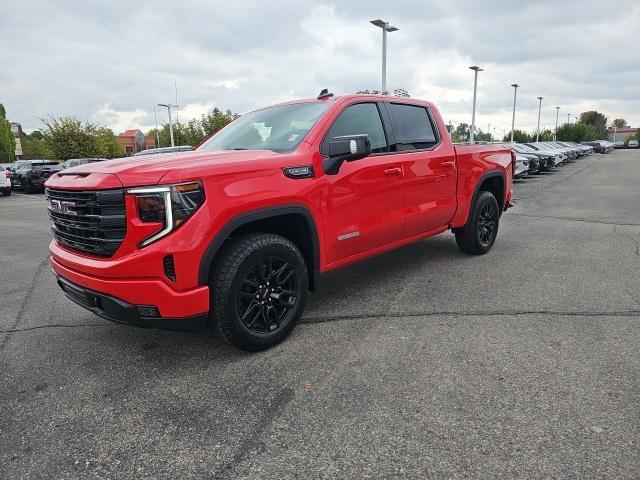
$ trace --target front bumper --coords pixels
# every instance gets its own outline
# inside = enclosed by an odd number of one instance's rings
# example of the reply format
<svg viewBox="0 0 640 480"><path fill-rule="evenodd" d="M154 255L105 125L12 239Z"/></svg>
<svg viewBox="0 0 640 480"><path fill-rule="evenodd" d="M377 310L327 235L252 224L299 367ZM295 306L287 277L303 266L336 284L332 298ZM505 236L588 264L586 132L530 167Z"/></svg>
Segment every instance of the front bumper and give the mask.
<svg viewBox="0 0 640 480"><path fill-rule="evenodd" d="M140 306L131 304L115 297L88 289L67 280L56 274L58 284L69 299L86 309L103 318L117 323L128 324L133 326L195 331L204 329L207 321L207 313L179 319L162 317L153 314L149 306Z"/></svg>
<svg viewBox="0 0 640 480"><path fill-rule="evenodd" d="M90 292L94 295L99 295L113 299L132 307L143 306L152 306L156 308L158 319L170 319L176 322L192 317L209 314L209 286L202 286L186 290L174 290L161 280L150 277L136 278L102 278L88 275L63 265L51 256L50 261L53 270L57 277L80 289ZM84 307L102 316L109 317L109 311L102 315L90 307L94 306L89 301L89 306L80 304ZM116 318L109 318L115 321L120 321ZM77 303L77 298L71 298ZM127 321L123 323L132 323Z"/></svg>

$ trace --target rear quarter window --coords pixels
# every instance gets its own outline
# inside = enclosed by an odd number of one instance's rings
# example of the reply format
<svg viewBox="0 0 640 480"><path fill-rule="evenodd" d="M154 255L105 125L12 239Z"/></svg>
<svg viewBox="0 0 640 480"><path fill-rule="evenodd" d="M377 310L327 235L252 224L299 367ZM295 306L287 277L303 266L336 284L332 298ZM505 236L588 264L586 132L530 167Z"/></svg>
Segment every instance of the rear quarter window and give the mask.
<svg viewBox="0 0 640 480"><path fill-rule="evenodd" d="M388 107L396 138L397 151L424 149L434 146L438 141L432 121L426 108L421 106L404 104L390 103Z"/></svg>

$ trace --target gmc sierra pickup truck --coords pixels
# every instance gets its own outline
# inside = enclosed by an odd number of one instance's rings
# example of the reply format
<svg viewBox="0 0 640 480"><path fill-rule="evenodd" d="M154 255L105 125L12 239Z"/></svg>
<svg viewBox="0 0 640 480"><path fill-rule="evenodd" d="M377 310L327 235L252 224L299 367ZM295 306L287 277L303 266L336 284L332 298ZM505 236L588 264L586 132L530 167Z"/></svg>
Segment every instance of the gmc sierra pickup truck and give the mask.
<svg viewBox="0 0 640 480"><path fill-rule="evenodd" d="M511 205L514 159L509 144L453 145L441 116L433 103L407 98L366 95L334 96L324 91L317 98L283 103L242 115L192 152L121 159L83 165L56 173L45 183L54 240L50 243L51 265L61 288L72 301L109 320L141 326L191 329L209 325L230 343L251 352L277 344L289 334L302 315L308 293L317 286L319 274L451 229L462 252L484 255L494 244L502 212Z"/></svg>

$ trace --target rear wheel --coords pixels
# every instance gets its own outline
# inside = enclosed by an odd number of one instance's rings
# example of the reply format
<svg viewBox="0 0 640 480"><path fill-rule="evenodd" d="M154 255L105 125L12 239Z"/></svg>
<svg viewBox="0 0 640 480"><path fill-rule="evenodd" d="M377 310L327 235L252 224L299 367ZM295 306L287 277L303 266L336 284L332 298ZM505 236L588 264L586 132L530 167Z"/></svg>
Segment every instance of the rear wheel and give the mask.
<svg viewBox="0 0 640 480"><path fill-rule="evenodd" d="M467 223L464 228L457 230L455 233L456 242L460 249L466 253L479 255L486 253L490 250L494 243L497 235L500 215L498 203L496 199L492 193L487 191L480 191L472 207Z"/></svg>
<svg viewBox="0 0 640 480"><path fill-rule="evenodd" d="M8 188L4 190L3 189L2 194L5 196L9 196L11 194L11 190L12 189Z"/></svg>
<svg viewBox="0 0 640 480"><path fill-rule="evenodd" d="M217 332L227 341L239 348L248 351L256 351L268 348L282 341L296 325L303 313L308 287L308 275L303 257L295 245L286 238L271 234L246 234L230 241L222 248L215 260L210 283L212 324Z"/></svg>

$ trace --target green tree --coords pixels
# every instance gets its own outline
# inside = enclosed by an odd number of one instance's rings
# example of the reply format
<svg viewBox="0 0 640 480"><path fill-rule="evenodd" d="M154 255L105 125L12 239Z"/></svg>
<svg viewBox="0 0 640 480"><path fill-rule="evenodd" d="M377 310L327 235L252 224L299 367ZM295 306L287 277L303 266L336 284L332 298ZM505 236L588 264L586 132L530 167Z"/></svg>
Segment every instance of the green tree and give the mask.
<svg viewBox="0 0 640 480"><path fill-rule="evenodd" d="M44 141L44 135L38 130L35 131L25 136L25 158L30 159L51 159L55 158L54 154Z"/></svg>
<svg viewBox="0 0 640 480"><path fill-rule="evenodd" d="M625 128L626 128L627 124L626 120L623 118L616 118L618 119L614 119L612 123L612 126L618 128L618 129Z"/></svg>
<svg viewBox="0 0 640 480"><path fill-rule="evenodd" d="M601 113L596 111L588 111L580 114L579 122L594 127L597 133L597 137L601 139L606 138L606 133L607 117Z"/></svg>
<svg viewBox="0 0 640 480"><path fill-rule="evenodd" d="M527 143L531 141L531 137L525 131L517 129L515 129L514 132L514 142L519 143ZM511 136L509 131L505 136L504 135L503 141L511 141Z"/></svg>
<svg viewBox="0 0 640 480"><path fill-rule="evenodd" d="M53 118L53 117L48 120L43 120L45 127L42 132L44 136L44 142L51 151L56 159L65 160L72 158L95 157L100 155L100 145L98 139L98 127L94 124L88 122L84 123L72 117L65 117Z"/></svg>
<svg viewBox="0 0 640 480"><path fill-rule="evenodd" d="M597 130L594 126L584 123L567 123L558 128L557 139L561 141L568 141L579 142L599 139L599 135Z"/></svg>
<svg viewBox="0 0 640 480"><path fill-rule="evenodd" d="M459 123L455 128L452 133L452 142L459 143L464 142L469 140L470 126L465 123Z"/></svg>
<svg viewBox="0 0 640 480"><path fill-rule="evenodd" d="M104 127L97 128L95 133L96 137L98 150L97 151L98 156L106 158L113 158L122 157L124 154L122 146L119 143L115 134L111 129Z"/></svg>
<svg viewBox="0 0 640 480"><path fill-rule="evenodd" d="M539 137L539 141L552 141L554 137L553 131L549 130L550 129L546 129L541 131Z"/></svg>
<svg viewBox="0 0 640 480"><path fill-rule="evenodd" d="M15 161L15 138L12 132L10 123L6 117L6 111L3 105L0 103L0 162L8 163Z"/></svg>
<svg viewBox="0 0 640 480"><path fill-rule="evenodd" d="M205 136L209 136L215 133L219 130L238 117L239 115L234 113L230 110L223 111L215 107L212 110L202 116L200 124Z"/></svg>

